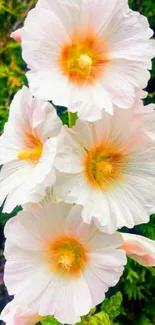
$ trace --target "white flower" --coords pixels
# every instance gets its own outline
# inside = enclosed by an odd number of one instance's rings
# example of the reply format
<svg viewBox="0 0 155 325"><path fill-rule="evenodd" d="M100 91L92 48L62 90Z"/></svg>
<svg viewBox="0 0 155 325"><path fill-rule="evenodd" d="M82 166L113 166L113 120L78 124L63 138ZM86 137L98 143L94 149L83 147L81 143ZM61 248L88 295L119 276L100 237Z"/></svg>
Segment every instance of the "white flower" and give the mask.
<svg viewBox="0 0 155 325"><path fill-rule="evenodd" d="M16 304L15 300L12 300L11 302L6 305L2 312L0 316L0 320L2 320L7 325L34 325L39 322L39 321L41 317L38 315L31 312L27 307L23 308L22 308L17 304Z"/></svg>
<svg viewBox="0 0 155 325"><path fill-rule="evenodd" d="M118 282L123 271L123 266L126 262L125 251L118 249L123 243L122 236L118 233L111 235L107 235L99 231L96 227L93 222L89 225L85 224L81 217L81 206L73 206L63 203L58 204L47 204L42 208L33 208L30 210L21 212L7 223L5 227L5 234L6 238L5 253L6 262L5 269L4 280L10 295L15 295L16 302L23 306L27 305L34 312L42 316L50 315L54 315L56 319L63 323L73 324L80 321L80 316L87 314L92 307L102 302L109 287L113 286Z"/></svg>
<svg viewBox="0 0 155 325"><path fill-rule="evenodd" d="M115 114L112 116L105 112L102 119L92 123L84 121L77 121L76 125L72 130L65 128L61 132L56 158L54 164L59 171L55 185L55 190L56 194L67 202L79 204L83 206L82 216L85 222L89 223L94 216L95 222L106 232L113 232L123 226L131 228L137 224L149 222L150 209L155 208L155 164L153 163L155 159L155 142L150 137L150 130L155 129L155 113L151 106L147 113L144 109L140 115L140 108L133 107L133 109L123 111L115 107Z"/></svg>
<svg viewBox="0 0 155 325"><path fill-rule="evenodd" d="M125 251L128 256L136 261L140 264L144 266L155 266L155 241L149 239L145 237L138 235L134 235L125 233L121 233L122 236L125 243L120 247L125 250Z"/></svg>
<svg viewBox="0 0 155 325"><path fill-rule="evenodd" d="M30 70L27 74L30 87L35 95L46 100L53 100L54 104L65 106L72 112L78 111L79 118L86 120L93 121L101 118L103 108L112 115L113 111L113 104L125 109L132 107L135 97L135 91L140 88L145 88L150 76L148 69L151 69L151 60L154 56L155 48L155 41L149 39L153 34L145 17L129 9L127 0L76 0L72 1L48 0L39 0L36 8L30 11L25 21L25 24L22 30L22 42L23 58L27 63Z"/></svg>
<svg viewBox="0 0 155 325"><path fill-rule="evenodd" d="M1 205L6 197L7 197L4 208L4 211L9 212L17 205L33 201L35 201L35 193L40 187L42 188L47 185L47 178L53 183L55 180L55 172L53 168L53 161L55 156L57 143L57 136L61 129L62 124L56 113L55 109L51 104L32 97L28 88L23 87L15 96L11 105L9 119L5 126L3 134L0 139L0 164L3 164L0 175L0 203Z"/></svg>

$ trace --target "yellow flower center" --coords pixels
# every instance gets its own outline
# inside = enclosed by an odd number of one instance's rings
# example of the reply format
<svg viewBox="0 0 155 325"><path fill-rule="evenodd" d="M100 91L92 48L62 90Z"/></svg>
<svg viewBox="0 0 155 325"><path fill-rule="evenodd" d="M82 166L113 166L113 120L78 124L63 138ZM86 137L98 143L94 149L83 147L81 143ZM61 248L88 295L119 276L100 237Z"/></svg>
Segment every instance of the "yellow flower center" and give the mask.
<svg viewBox="0 0 155 325"><path fill-rule="evenodd" d="M38 146L35 148L22 151L18 153L18 159L21 160L25 160L38 161L40 159L42 152L42 145Z"/></svg>
<svg viewBox="0 0 155 325"><path fill-rule="evenodd" d="M86 156L83 163L84 163L85 170L84 173L87 180L90 185L97 188L101 188L105 190L109 190L116 182L123 180L124 176L123 175L124 170L127 166L127 161L125 153L117 148L118 147L112 144L105 144L103 143L87 152Z"/></svg>
<svg viewBox="0 0 155 325"><path fill-rule="evenodd" d="M89 55L85 54L81 54L77 60L77 66L79 66L79 68L84 70L85 69L90 70L92 65L93 60L92 59Z"/></svg>
<svg viewBox="0 0 155 325"><path fill-rule="evenodd" d="M25 135L25 140L28 148L27 148L24 150L19 152L18 155L18 159L21 160L27 160L33 162L37 162L40 158L42 154L42 150L43 148L42 144L38 138L31 134L27 133Z"/></svg>
<svg viewBox="0 0 155 325"><path fill-rule="evenodd" d="M86 79L90 77L92 66L95 60L95 57L93 60L93 55L91 51L89 50L87 46L79 45L75 45L77 46L72 46L74 47L70 49L70 53L68 55L68 59L66 63L70 72L71 73L80 77Z"/></svg>
<svg viewBox="0 0 155 325"><path fill-rule="evenodd" d="M80 276L81 272L84 268L86 265L88 261L87 250L77 239L71 237L65 236L63 236L51 243L48 249L48 255L47 253L48 262L50 265L51 270L58 273L62 276L72 277L76 277Z"/></svg>
<svg viewBox="0 0 155 325"><path fill-rule="evenodd" d="M96 35L92 33L88 33L78 32L73 35L71 43L64 45L61 50L60 54L58 58L58 63L59 67L63 73L68 77L70 81L79 85L83 85L86 82L90 84L94 82L99 78L106 66L109 61L107 45L106 42L101 39Z"/></svg>

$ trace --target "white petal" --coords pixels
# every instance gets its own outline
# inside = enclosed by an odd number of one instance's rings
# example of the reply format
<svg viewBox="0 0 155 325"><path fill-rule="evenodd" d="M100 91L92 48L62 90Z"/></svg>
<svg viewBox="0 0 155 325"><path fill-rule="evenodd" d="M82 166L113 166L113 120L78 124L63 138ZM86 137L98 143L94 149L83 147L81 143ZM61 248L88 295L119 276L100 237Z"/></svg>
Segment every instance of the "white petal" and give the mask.
<svg viewBox="0 0 155 325"><path fill-rule="evenodd" d="M53 63L51 67L51 69L46 69L43 71L39 69L39 71L33 70L27 72L26 74L29 81L29 85L32 90L34 95L38 98L46 100L52 100L55 105L64 106L64 107L68 107L70 102L70 86L68 80L68 79L61 75L59 71L55 70L55 68L53 68Z"/></svg>
<svg viewBox="0 0 155 325"><path fill-rule="evenodd" d="M73 206L70 212L66 221L66 234L69 235L74 236L80 239L80 241L81 241L88 246L88 243L91 237L92 238L96 232L96 228L93 222L90 224L86 224L81 217L82 207L77 205Z"/></svg>
<svg viewBox="0 0 155 325"><path fill-rule="evenodd" d="M74 136L81 145L83 147L86 149L93 148L91 147L95 146L95 142L93 130L94 130L93 125L94 124L90 123L89 124L85 121L84 121L77 119L75 126L71 129L76 132L75 133Z"/></svg>
<svg viewBox="0 0 155 325"><path fill-rule="evenodd" d="M59 170L63 172L72 173L76 173L80 172L85 168L82 164L85 154L84 148L75 142L75 141L68 129L64 129L59 136L58 149L54 163L55 167Z"/></svg>
<svg viewBox="0 0 155 325"><path fill-rule="evenodd" d="M78 23L79 14L80 6L80 2L81 0L72 1L63 0L63 4L61 1L57 0L53 2L46 0L39 0L37 4L38 7L43 8L54 13L60 20L63 24L67 31L70 32L73 27Z"/></svg>
<svg viewBox="0 0 155 325"><path fill-rule="evenodd" d="M45 250L45 245L58 235L60 236L64 231L65 225L65 218L69 213L72 206L65 203L61 203L57 205L51 203L46 205L42 208L31 208L31 210L21 212L17 216L13 218L8 221L5 227L5 235L9 240L13 244L17 246L22 247L23 249L27 247L28 250L40 250L38 249ZM11 229L15 229L12 232Z"/></svg>
<svg viewBox="0 0 155 325"><path fill-rule="evenodd" d="M118 233L110 235L104 234L106 233L102 233L99 231L94 234L88 244L89 249L94 251L97 252L102 251L106 252L108 249L112 249L117 248L122 245L122 236Z"/></svg>
<svg viewBox="0 0 155 325"><path fill-rule="evenodd" d="M25 129L21 131L25 132L23 131L25 130L29 130L30 126L30 117L32 113L32 107L28 105L30 104L32 99L32 95L28 88L25 86L23 86L21 90L20 90L16 93L10 106L9 117L9 122L15 126L16 128L20 126L20 129Z"/></svg>
<svg viewBox="0 0 155 325"><path fill-rule="evenodd" d="M84 276L89 287L92 299L92 308L102 302L105 298L105 292L109 291L108 290L108 284L107 286L103 280L99 277L95 275L92 268L89 269L88 269L84 272Z"/></svg>
<svg viewBox="0 0 155 325"><path fill-rule="evenodd" d="M1 204L2 204L6 196L12 191L22 184L27 178L30 173L32 168L29 165L22 161L12 161L11 163L7 163L2 169L0 175L0 185L1 183L0 192L0 200Z"/></svg>
<svg viewBox="0 0 155 325"><path fill-rule="evenodd" d="M93 265L97 267L102 268L106 270L112 270L117 272L117 269L118 271L120 267L122 271L122 266L126 264L126 257L123 251L124 250L118 250L112 251L109 247L109 251L105 252L102 252L102 254L98 253L90 253L89 256L90 260L92 264Z"/></svg>
<svg viewBox="0 0 155 325"><path fill-rule="evenodd" d="M149 79L150 75L145 66L145 63L125 60L124 58L122 59L116 59L111 62L105 72L104 77L101 82L106 91L110 93L114 104L119 107L125 109L132 107L134 103L135 97L135 92L136 88L145 88ZM132 75L131 73L132 70Z"/></svg>
<svg viewBox="0 0 155 325"><path fill-rule="evenodd" d="M115 253L111 251L108 252L110 253L99 255L101 254L90 254L89 256L91 260L91 265L84 273L84 275L90 289L92 298L92 307L96 306L97 305L103 301L105 297L105 293L108 290L109 286L114 286L119 280L121 276L123 271L123 267L122 267L126 262L125 255L120 251L115 251Z"/></svg>
<svg viewBox="0 0 155 325"><path fill-rule="evenodd" d="M110 56L113 58L125 58L130 60L143 61L148 61L154 57L154 52L155 48L154 41L149 39L154 32L150 30L149 25L147 18L141 15L130 10L127 15L121 16L119 11L112 19L107 27L107 31L104 31L108 40L111 50ZM151 31L151 36L150 34Z"/></svg>
<svg viewBox="0 0 155 325"><path fill-rule="evenodd" d="M10 295L15 295L15 298L18 304L19 303L23 307L29 303L30 304L39 296L42 294L51 280L51 274L49 270L47 270L47 267L42 265L35 265L33 266L32 264L26 265L26 262L25 264L25 268L21 268L19 262L18 264L9 262L7 262L5 269L4 281ZM32 311L34 311L35 312L36 311L32 309ZM26 276L29 275L28 277ZM17 279L18 276L18 281Z"/></svg>
<svg viewBox="0 0 155 325"><path fill-rule="evenodd" d="M125 11L125 13L128 9L127 2L126 0L120 0L119 2L116 0L111 0L110 2L106 0L97 0L91 1L93 0L89 0L85 1L82 7L82 17L84 22L88 24L88 26L95 26L95 30L97 33L105 29L115 12L119 11L121 7L121 11Z"/></svg>
<svg viewBox="0 0 155 325"><path fill-rule="evenodd" d="M0 164L4 164L17 159L18 151L19 151L19 147L21 144L21 142L16 138L13 139L13 141L10 141L12 137L11 137L12 135L15 136L12 131L10 127L9 130L10 135L9 136L5 134L1 135L0 140ZM6 126L5 129L6 131ZM6 124L8 124L7 122Z"/></svg>
<svg viewBox="0 0 155 325"><path fill-rule="evenodd" d="M86 315L89 311L91 307L91 298L89 290L86 282L84 278L82 276L81 278L76 280L77 281L71 281L70 283L64 282L63 287L62 285L57 287L57 291L55 293L55 300L57 304L63 306L63 309L59 310L56 310L55 315L56 319L64 323L69 323L74 325L77 320L77 316L79 316ZM72 304L72 312L69 312L71 304Z"/></svg>
<svg viewBox="0 0 155 325"><path fill-rule="evenodd" d="M60 133L61 129L62 123L57 114L55 109L52 104L43 101L37 100L39 99L34 98L32 104L35 108L33 120L33 127L35 131L39 138L43 141L50 137L55 137ZM40 115L40 120L39 117L39 113Z"/></svg>

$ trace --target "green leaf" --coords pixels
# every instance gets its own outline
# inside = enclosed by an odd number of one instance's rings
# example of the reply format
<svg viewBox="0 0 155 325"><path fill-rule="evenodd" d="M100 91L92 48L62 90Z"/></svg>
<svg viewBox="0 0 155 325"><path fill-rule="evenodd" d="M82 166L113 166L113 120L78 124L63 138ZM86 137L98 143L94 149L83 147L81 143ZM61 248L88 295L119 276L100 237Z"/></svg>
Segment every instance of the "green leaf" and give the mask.
<svg viewBox="0 0 155 325"><path fill-rule="evenodd" d="M120 314L121 310L122 298L122 294L119 292L117 293L109 299L107 298L104 300L101 306L101 310L105 312L109 316L110 320L113 320Z"/></svg>
<svg viewBox="0 0 155 325"><path fill-rule="evenodd" d="M71 128L75 125L77 118L77 113L68 112L68 123L70 128Z"/></svg>
<svg viewBox="0 0 155 325"><path fill-rule="evenodd" d="M42 325L61 325L61 323L57 321L54 317L50 316L46 317L45 317L40 321Z"/></svg>
<svg viewBox="0 0 155 325"><path fill-rule="evenodd" d="M85 316L81 317L81 322L76 324L77 325L102 325L100 324L105 325L112 325L112 324L109 319L109 316L103 311L100 312L94 315L92 315L96 310L96 308L93 308L87 316Z"/></svg>
<svg viewBox="0 0 155 325"><path fill-rule="evenodd" d="M111 323L108 316L105 312L101 311L101 312L91 317L91 318L88 324L91 325L102 325L100 324L107 325L111 325Z"/></svg>

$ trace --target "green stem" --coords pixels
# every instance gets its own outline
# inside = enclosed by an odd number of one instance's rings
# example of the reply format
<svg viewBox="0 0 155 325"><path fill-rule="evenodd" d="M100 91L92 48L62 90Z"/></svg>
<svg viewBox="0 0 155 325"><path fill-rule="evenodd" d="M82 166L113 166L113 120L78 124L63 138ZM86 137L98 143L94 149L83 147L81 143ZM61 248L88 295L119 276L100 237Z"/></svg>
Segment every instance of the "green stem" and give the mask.
<svg viewBox="0 0 155 325"><path fill-rule="evenodd" d="M75 125L77 118L77 113L68 112L68 124L69 128L71 128Z"/></svg>

